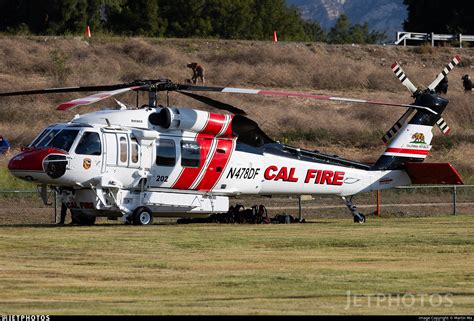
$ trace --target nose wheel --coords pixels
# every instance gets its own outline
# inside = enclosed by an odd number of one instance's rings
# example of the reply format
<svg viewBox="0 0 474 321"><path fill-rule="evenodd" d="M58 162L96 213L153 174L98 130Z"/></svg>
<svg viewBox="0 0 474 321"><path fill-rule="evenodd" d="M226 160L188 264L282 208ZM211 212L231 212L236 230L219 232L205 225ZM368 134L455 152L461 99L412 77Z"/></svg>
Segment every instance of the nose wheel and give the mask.
<svg viewBox="0 0 474 321"><path fill-rule="evenodd" d="M365 215L359 212L358 212L356 207L352 202L352 195L348 200L346 197L342 197L343 200L353 216L354 220L355 223L359 223L362 224L366 222L366 218Z"/></svg>
<svg viewBox="0 0 474 321"><path fill-rule="evenodd" d="M136 209L132 215L132 223L135 225L151 225L153 222L153 215L151 211L151 210L146 207L140 207Z"/></svg>

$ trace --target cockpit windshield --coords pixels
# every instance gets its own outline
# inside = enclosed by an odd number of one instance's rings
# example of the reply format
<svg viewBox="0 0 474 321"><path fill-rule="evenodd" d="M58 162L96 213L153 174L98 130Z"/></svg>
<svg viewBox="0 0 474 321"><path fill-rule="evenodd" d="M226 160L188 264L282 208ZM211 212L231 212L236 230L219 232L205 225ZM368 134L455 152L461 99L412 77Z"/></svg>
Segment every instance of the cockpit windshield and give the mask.
<svg viewBox="0 0 474 321"><path fill-rule="evenodd" d="M69 151L77 136L79 132L79 129L65 129L57 133L53 138L46 146L61 149L65 151Z"/></svg>
<svg viewBox="0 0 474 321"><path fill-rule="evenodd" d="M48 128L42 132L40 136L39 136L34 140L30 146L33 147L43 147L47 145L51 140L60 130L58 129L54 129Z"/></svg>
<svg viewBox="0 0 474 321"><path fill-rule="evenodd" d="M69 151L80 130L79 129L75 129L47 128L28 146L33 147L52 147L64 150Z"/></svg>

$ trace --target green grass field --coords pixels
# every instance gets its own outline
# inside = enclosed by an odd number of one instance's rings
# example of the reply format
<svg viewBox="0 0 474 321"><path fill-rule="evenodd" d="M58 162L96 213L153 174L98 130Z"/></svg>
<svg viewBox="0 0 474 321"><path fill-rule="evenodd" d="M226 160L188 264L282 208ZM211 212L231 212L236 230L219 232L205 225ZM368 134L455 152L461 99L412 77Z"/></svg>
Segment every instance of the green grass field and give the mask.
<svg viewBox="0 0 474 321"><path fill-rule="evenodd" d="M418 218L370 219L366 225L354 224L348 219L325 219L306 224L279 225L158 225L140 227L106 224L89 227L23 226L0 226L0 314L426 314L473 314L474 307L474 215Z"/></svg>

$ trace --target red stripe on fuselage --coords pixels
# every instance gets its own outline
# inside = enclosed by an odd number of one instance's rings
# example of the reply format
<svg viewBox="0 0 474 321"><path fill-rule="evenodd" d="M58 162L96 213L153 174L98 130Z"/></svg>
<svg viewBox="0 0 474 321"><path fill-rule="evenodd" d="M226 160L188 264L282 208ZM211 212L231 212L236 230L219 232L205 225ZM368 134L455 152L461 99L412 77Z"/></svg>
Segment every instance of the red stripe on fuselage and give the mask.
<svg viewBox="0 0 474 321"><path fill-rule="evenodd" d="M178 189L189 189L203 168L204 163L209 153L209 150L212 143L212 138L198 138L197 141L200 146L200 162L199 167L193 168L189 167L183 168L183 169L177 181L172 187Z"/></svg>
<svg viewBox="0 0 474 321"><path fill-rule="evenodd" d="M217 146L214 156L209 165L204 176L199 184L198 183L197 189L203 191L208 191L212 190L215 185L222 175L227 165L233 150L234 140L222 139L218 139Z"/></svg>
<svg viewBox="0 0 474 321"><path fill-rule="evenodd" d="M196 140L200 145L200 164L198 168L184 168L181 172L177 180L172 187L178 189L189 189L199 175L202 170L207 170L203 168L209 153L212 142L214 136L210 137L207 133L213 133L214 135L220 132L223 126L226 124L225 119L225 115L221 114L209 113L209 117L203 130L197 135Z"/></svg>

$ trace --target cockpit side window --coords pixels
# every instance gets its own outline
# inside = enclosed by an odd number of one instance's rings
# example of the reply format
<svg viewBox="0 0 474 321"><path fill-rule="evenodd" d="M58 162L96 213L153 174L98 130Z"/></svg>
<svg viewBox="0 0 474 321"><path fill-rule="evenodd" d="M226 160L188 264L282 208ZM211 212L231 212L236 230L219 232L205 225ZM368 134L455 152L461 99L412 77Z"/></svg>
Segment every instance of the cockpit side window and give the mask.
<svg viewBox="0 0 474 321"><path fill-rule="evenodd" d="M52 147L64 150L65 151L69 151L73 143L79 132L79 130L61 130L47 145L48 147Z"/></svg>
<svg viewBox="0 0 474 321"><path fill-rule="evenodd" d="M101 142L99 134L96 132L84 132L75 150L76 155L77 154L84 155L101 155Z"/></svg>

